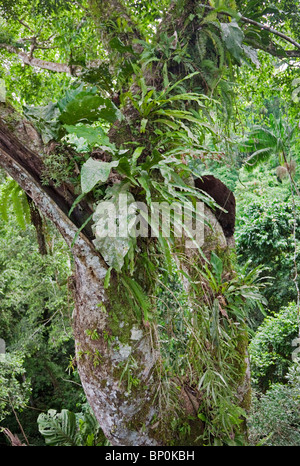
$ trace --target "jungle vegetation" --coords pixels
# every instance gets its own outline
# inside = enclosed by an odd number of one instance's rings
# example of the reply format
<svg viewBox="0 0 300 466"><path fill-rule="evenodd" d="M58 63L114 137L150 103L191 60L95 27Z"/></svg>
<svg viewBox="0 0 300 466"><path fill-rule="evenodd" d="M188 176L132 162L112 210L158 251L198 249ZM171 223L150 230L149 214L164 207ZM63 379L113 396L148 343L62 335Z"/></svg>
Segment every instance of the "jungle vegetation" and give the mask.
<svg viewBox="0 0 300 466"><path fill-rule="evenodd" d="M0 337L6 348L0 355L0 445L55 446L160 445L255 445L300 446L300 290L299 242L300 238L300 147L299 143L300 61L300 1L178 0L110 0L63 1L59 0L0 0ZM190 255L176 240L175 227L167 238L159 230L155 239L129 237L125 239L102 236L104 203L109 200L117 211L119 220L134 221L136 213L118 211L118 196L125 193L130 201L143 202L151 209L155 202L195 204L199 200L214 212L215 205L205 192L195 189L191 180L212 174L233 192L236 200L235 246L202 246Z"/></svg>

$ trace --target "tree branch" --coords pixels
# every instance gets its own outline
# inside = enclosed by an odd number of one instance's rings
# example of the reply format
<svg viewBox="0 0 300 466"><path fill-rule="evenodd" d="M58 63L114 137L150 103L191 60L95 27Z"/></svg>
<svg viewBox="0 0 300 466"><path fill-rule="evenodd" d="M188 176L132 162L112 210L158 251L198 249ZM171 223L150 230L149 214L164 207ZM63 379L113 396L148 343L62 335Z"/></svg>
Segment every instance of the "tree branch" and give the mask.
<svg viewBox="0 0 300 466"><path fill-rule="evenodd" d="M19 50L18 48L10 44L0 43L0 47L8 52L16 55L22 60L24 64L31 66L40 68L55 72L64 73L75 75L83 67L77 66L69 66L68 64L52 62L32 57L24 52Z"/></svg>
<svg viewBox="0 0 300 466"><path fill-rule="evenodd" d="M262 23L257 22L249 18L247 18L243 16L242 15L239 19L245 23L248 23L256 26L260 28L268 31L271 33L280 37L286 41L291 43L293 45L300 50L300 44L290 37Z"/></svg>
<svg viewBox="0 0 300 466"><path fill-rule="evenodd" d="M10 53L18 56L23 62L25 64L29 66L36 67L54 72L63 73L69 74L76 77L80 77L84 71L88 71L94 68L99 68L104 62L105 64L104 60L95 59L90 61L86 67L79 65L70 65L63 63L52 62L32 57L24 52L20 51L18 48L10 44L0 43L0 47ZM45 47L37 45L33 49L42 49L47 50L57 48L55 47Z"/></svg>
<svg viewBox="0 0 300 466"><path fill-rule="evenodd" d="M74 226L76 230L81 227L92 212L90 207L85 201L81 201L74 209L69 219L68 214L77 196L72 185L64 183L59 186L53 184L45 185L42 182L42 178L44 167L43 159L46 155L46 148L42 143L38 133L32 125L21 117L11 106L1 103L0 106L0 165L9 173L34 201L41 211L43 211L27 189L21 183L22 179L14 176L12 171L19 173L23 170L36 184L37 188L47 196L68 219ZM93 233L89 224L82 231L86 238L90 240L93 239Z"/></svg>
<svg viewBox="0 0 300 466"><path fill-rule="evenodd" d="M265 24L258 22L244 16L239 15L239 20L245 23L251 24L261 29L266 30L275 35L290 43L295 46L299 50L285 50L285 54L290 57L300 57L300 44L296 41L290 37ZM215 10L215 8L204 4L198 5L202 7L211 11ZM279 56L279 54L275 55L275 50L270 51L265 48L259 47L262 50L269 51L267 52L273 54L271 55ZM232 17L232 16L229 12L225 12L219 11L219 14Z"/></svg>

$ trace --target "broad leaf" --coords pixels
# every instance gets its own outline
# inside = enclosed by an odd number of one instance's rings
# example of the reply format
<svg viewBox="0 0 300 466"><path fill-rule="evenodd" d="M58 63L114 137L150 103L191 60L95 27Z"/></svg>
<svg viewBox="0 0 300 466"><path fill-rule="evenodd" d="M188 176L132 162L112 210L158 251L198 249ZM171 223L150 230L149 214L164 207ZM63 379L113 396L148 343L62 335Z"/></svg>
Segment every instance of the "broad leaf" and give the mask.
<svg viewBox="0 0 300 466"><path fill-rule="evenodd" d="M238 62L240 63L244 50L243 51L242 43L245 35L235 20L230 23L221 23L222 37L227 49Z"/></svg>
<svg viewBox="0 0 300 466"><path fill-rule="evenodd" d="M38 424L40 433L44 436L46 444L52 446L78 446L78 439L76 422L76 418L74 413L64 409L59 414L54 410L49 410L47 414L43 413L39 415L38 420Z"/></svg>
<svg viewBox="0 0 300 466"><path fill-rule="evenodd" d="M112 168L118 166L119 162L118 161L108 162L104 162L96 160L89 158L82 167L81 172L81 188L83 193L87 193L91 191L98 182L105 183L109 176L110 172Z"/></svg>
<svg viewBox="0 0 300 466"><path fill-rule="evenodd" d="M57 103L49 102L48 106L38 106L34 107L30 106L24 106L24 115L27 119L33 123L36 129L40 132L42 139L45 144L52 140L56 140L59 138L60 130L60 124L58 119L60 114L60 111Z"/></svg>
<svg viewBox="0 0 300 466"><path fill-rule="evenodd" d="M95 223L93 227L95 235L94 245L97 248L108 265L118 271L122 269L125 257L132 248L135 247L136 241L135 237L129 236L135 223L136 215L134 210L129 207L134 202L134 198L128 191L129 184L121 186L115 186L109 190L107 198L99 203L96 208L93 218Z"/></svg>
<svg viewBox="0 0 300 466"><path fill-rule="evenodd" d="M100 117L111 122L115 121L117 118L116 111L113 109L112 104L109 99L104 99L103 97L83 92L78 95L73 101L69 102L60 116L60 121L64 124L73 125L79 122L91 122L99 120Z"/></svg>
<svg viewBox="0 0 300 466"><path fill-rule="evenodd" d="M69 134L75 134L79 138L83 138L87 143L90 149L92 149L96 146L104 146L106 150L113 153L117 152L115 145L110 143L109 138L101 127L94 128L89 126L85 126L63 125Z"/></svg>

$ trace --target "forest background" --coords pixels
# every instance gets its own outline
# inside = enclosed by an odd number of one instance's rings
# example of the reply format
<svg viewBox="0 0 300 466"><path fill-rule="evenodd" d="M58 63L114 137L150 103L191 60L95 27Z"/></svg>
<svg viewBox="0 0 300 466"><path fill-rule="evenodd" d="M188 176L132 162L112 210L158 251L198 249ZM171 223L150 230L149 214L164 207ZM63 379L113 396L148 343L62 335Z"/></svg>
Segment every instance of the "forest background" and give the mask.
<svg viewBox="0 0 300 466"><path fill-rule="evenodd" d="M299 59L300 24L299 1L258 2L252 1L207 2L202 12L202 26L207 32L205 40L197 42L194 53L202 59L201 71L209 89L207 95L218 102L204 122L209 127L197 156L189 162L195 175L211 174L223 181L236 197L236 264L238 275L256 283L247 312L252 385L251 404L247 417L249 445L300 445L299 379L300 367L297 357L299 345L299 263L300 217L299 181L300 177L299 112L300 90ZM74 306L72 284L73 259L69 248L53 225L41 215L15 181L2 170L0 176L0 337L6 342L6 357L0 361L0 446L10 445L15 434L27 445L108 445L107 441L90 408L77 371L71 320ZM106 57L100 41L95 40L94 21L85 2L23 1L15 3L0 1L0 97L2 102L8 101L38 128L46 144L57 137L57 102L63 107L67 101L74 104L71 115L78 111L76 96L88 89L91 96L100 90L109 93L115 85L113 106L108 109L108 118L102 115L90 126L101 129L102 143L111 115L123 102L119 91L131 75L139 73L138 65L123 58L132 52L123 42L124 18L111 24L115 39L110 45L118 63L118 76L111 77L108 66L91 67L91 63L103 61ZM69 165L59 150L51 152L45 161L44 184L52 180L58 187L80 167L82 154L100 145L91 131L83 131L70 116L63 139L77 154ZM170 2L129 2L141 30L155 31ZM177 34L164 35L160 43L159 56L178 64L185 61L186 73L193 57L179 43ZM173 293L182 307L186 306L185 297L180 295L175 274L169 285L173 294L163 296L176 315ZM235 21L239 13L255 22L247 28L247 40ZM143 52L144 65L154 60L150 34ZM230 19L227 30L223 27L221 43L217 22L224 13ZM286 36L299 46L295 53L285 53ZM217 65L205 55L210 40L218 59ZM171 76L163 65L165 87L170 85ZM128 394L138 381L128 378ZM174 338L174 351L180 351L181 340ZM238 444L238 438L229 438L224 443ZM56 63L65 63L66 70L55 68ZM268 24L266 29L257 28L256 23ZM282 34L273 36L268 27ZM199 414L199 419L205 422L205 414ZM128 20L126 35L131 34Z"/></svg>

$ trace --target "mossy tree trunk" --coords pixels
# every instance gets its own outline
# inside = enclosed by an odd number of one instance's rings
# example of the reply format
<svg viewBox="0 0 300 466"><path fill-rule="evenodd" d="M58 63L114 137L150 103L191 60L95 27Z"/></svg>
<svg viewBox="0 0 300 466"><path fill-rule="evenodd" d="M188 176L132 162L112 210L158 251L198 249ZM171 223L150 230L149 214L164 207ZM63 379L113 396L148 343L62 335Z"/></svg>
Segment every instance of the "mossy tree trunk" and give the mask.
<svg viewBox="0 0 300 466"><path fill-rule="evenodd" d="M71 221L67 213L76 196L64 200L60 195L60 189L42 185L43 162L39 157L45 150L38 134L30 124L26 122L9 106L1 104L0 153L0 165L25 191L45 217L49 218L60 232L72 250L76 267L74 280L75 284L75 309L73 319L78 366L83 386L91 406L107 438L115 445L155 445L156 441L147 431L155 411L151 403L155 394L154 386L157 384L155 368L157 360L155 349L151 342L150 332L137 317L124 297L126 292L118 285L116 276L111 278L113 282L111 296L104 290L104 280L108 267L95 249L91 241L85 233L81 233L72 246L72 242L78 230L75 217ZM128 394L128 374L134 379L139 381L138 387L133 387L135 393ZM124 378L127 382L121 381L121 375L125 368Z"/></svg>
<svg viewBox="0 0 300 466"><path fill-rule="evenodd" d="M1 104L0 147L0 163L6 172L18 182L45 217L49 218L58 229L72 250L76 267L75 274L75 307L73 319L77 359L80 376L87 398L106 436L113 445L169 445L177 441L181 444L197 444L197 440L203 429L203 422L197 418L198 401L192 388L178 378L176 383L179 390L177 396L182 415L177 421L188 427L179 439L170 424L175 421L165 397L160 396L162 380L162 362L157 342L157 329L154 324L144 321L127 299L127 291L119 280L117 274L112 274L109 290L104 288L104 281L108 267L93 245L89 237L89 231L80 233L72 246L73 240L78 230L79 214L71 220L67 214L72 199L70 189L68 199L64 200L60 194L61 187L43 186L41 182L43 163L40 157L45 151L38 134L28 122L24 122L11 107ZM143 272L143 263L132 278L143 282L149 296L154 293L151 283ZM242 375L239 384L242 390L241 402L248 388L243 387L246 378ZM216 247L216 242L210 246L208 242L206 248Z"/></svg>

